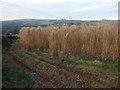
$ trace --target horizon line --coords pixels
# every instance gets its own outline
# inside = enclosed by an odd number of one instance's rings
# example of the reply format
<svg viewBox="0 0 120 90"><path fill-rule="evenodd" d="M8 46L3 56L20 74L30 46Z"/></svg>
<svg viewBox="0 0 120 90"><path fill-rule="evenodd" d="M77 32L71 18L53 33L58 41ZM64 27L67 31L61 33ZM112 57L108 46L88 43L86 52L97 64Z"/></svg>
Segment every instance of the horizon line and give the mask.
<svg viewBox="0 0 120 90"><path fill-rule="evenodd" d="M33 19L34 20L63 20L61 19L68 20L79 20L83 21L81 20L86 21L94 21L95 20L95 21L108 20L119 20L117 19L109 19L105 18L101 19L73 19L63 18L18 18L14 19L6 19L0 20L1 21L6 21L19 20L26 20L24 19L28 20L32 19L31 20Z"/></svg>

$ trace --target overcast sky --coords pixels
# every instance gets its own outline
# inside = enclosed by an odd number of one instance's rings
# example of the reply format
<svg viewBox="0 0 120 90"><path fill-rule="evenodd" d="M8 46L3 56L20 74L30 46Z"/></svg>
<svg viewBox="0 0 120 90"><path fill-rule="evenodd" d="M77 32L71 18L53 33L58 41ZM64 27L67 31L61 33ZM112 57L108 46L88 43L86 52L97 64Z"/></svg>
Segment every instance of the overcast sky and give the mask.
<svg viewBox="0 0 120 90"><path fill-rule="evenodd" d="M70 19L89 20L98 19L117 19L118 15L118 1L120 0L0 0L0 9L2 13L0 20L20 19L30 19L28 18L37 19L59 19L61 18Z"/></svg>

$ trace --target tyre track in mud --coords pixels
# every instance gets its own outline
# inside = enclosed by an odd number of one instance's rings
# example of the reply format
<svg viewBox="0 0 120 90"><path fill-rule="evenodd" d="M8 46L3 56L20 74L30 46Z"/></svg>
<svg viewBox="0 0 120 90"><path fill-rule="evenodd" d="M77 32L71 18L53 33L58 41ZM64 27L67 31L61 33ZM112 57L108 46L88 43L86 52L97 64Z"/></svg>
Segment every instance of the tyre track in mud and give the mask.
<svg viewBox="0 0 120 90"><path fill-rule="evenodd" d="M10 53L9 54L11 57L12 55L13 60L18 64L25 68L29 71L36 73L36 75L37 79L36 79L38 83L44 87L50 88L55 87L59 88L62 87L66 87L66 85L62 83L62 82L57 79L52 77L53 76L49 76L49 75L45 73L40 71L39 69L39 71L36 69L28 65L21 60L17 58L13 55ZM45 83L44 84L44 82L45 82Z"/></svg>
<svg viewBox="0 0 120 90"><path fill-rule="evenodd" d="M65 88L66 86L69 87L64 83L63 83L59 80L55 78L54 78L51 76L45 73L40 71L39 69L39 71L36 69L30 66L26 63L24 62L19 58L15 56L10 52L12 46L13 46L11 43L8 48L3 52L7 58L8 57L9 57L9 61L10 60L14 63L20 66L20 68L21 68L26 72L30 74L34 72L35 73L37 74L34 76L32 76L33 80L36 82L35 87L36 88Z"/></svg>
<svg viewBox="0 0 120 90"><path fill-rule="evenodd" d="M11 53L10 51L12 46L13 46L13 43L10 43L7 48L2 51L3 55L4 56L9 58L6 60L9 60L20 67L20 68L28 74L30 74L34 72L35 73L37 74L34 76L31 75L32 79L35 81L35 86L34 84L33 88L48 88L49 87L50 88L55 87L53 84L47 81L41 77L39 76L41 75L43 75L37 72L35 72L37 71L31 68L26 64L23 62L18 58L12 54Z"/></svg>
<svg viewBox="0 0 120 90"><path fill-rule="evenodd" d="M108 83L104 80L100 79L97 75L98 74L93 74L89 72L85 72L74 68L73 66L67 65L67 66L61 63L60 64L56 62L48 60L45 58L37 56L29 52L23 51L24 53L35 58L37 60L48 63L51 65L56 66L54 67L59 68L71 73L72 74L76 74L81 76L76 78L79 80L75 82L77 82L78 83L75 83L79 85L80 83L81 87L95 87L93 88L98 87L110 87L114 88L115 86L109 83Z"/></svg>
<svg viewBox="0 0 120 90"><path fill-rule="evenodd" d="M37 71L31 68L23 62L22 62L17 58L10 53L7 53L6 57L7 55L9 57L9 61L10 60L15 63L15 64L20 66L20 68L26 72L28 73L26 74L30 74L34 72L35 73L37 74L33 76L32 75L32 79L36 82L34 83L37 85L37 89L39 85L39 88L52 87L54 87L54 85L53 85L44 79L42 79L44 78L40 76L43 75L37 72L35 72Z"/></svg>

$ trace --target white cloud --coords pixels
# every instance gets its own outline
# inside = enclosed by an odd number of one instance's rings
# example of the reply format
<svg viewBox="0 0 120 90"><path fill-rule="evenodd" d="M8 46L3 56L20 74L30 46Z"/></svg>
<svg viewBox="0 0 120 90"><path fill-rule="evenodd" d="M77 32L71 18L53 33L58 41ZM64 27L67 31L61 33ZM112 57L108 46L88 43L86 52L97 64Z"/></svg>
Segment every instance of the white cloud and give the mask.
<svg viewBox="0 0 120 90"><path fill-rule="evenodd" d="M72 12L77 12L90 11L96 10L102 7L100 6L95 5L95 6L84 7L73 9Z"/></svg>
<svg viewBox="0 0 120 90"><path fill-rule="evenodd" d="M0 0L3 2L15 3L17 3L23 0Z"/></svg>
<svg viewBox="0 0 120 90"><path fill-rule="evenodd" d="M113 17L113 14L114 13L110 13L110 11L115 13L116 10L117 12L118 1L120 0L0 0L1 3L2 1L2 5L0 5L0 7L2 6L3 8L4 18L22 18L22 17L24 18L29 17L27 18L34 16L32 17L41 18L47 17L49 18L58 17L62 18L61 17L73 18L78 18L83 17L86 13L87 12L91 12L102 11L102 10L107 12L105 14L104 12L104 17L106 17L106 14L112 15L107 18ZM20 14L23 13L28 13L26 12L30 12L30 14ZM82 16L78 13L83 12ZM99 13L100 15L103 13ZM75 14L75 17L74 16Z"/></svg>
<svg viewBox="0 0 120 90"><path fill-rule="evenodd" d="M111 4L109 3L118 3L119 0L0 0L2 1L12 3L14 3L27 2L23 4L29 3L34 4L40 4L45 3L43 4L47 3L51 4L52 3L65 3L69 2L80 3L93 2L93 3L98 2Z"/></svg>
<svg viewBox="0 0 120 90"><path fill-rule="evenodd" d="M33 7L37 5L38 6L43 7L41 6L46 7L47 7L51 5L56 4L67 3L65 4L69 3L74 4L76 3L80 5L87 3L100 3L101 5L101 3L105 5L116 5L117 4L119 0L1 0L2 2L6 2L15 4L19 5L17 4L22 5L28 7L29 6Z"/></svg>

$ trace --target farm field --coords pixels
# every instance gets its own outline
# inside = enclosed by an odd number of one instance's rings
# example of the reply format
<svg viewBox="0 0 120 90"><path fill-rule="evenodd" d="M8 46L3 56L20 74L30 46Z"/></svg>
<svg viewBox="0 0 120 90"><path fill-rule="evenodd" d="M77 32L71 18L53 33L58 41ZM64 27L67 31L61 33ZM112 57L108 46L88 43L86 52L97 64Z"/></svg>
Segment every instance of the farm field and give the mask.
<svg viewBox="0 0 120 90"><path fill-rule="evenodd" d="M10 45L9 43L7 49L8 53L4 52L3 52L5 56L6 56L3 60L3 70L6 70L4 74L6 77L3 77L4 81L3 80L3 85L6 89L8 87L12 87L35 88L116 88L118 83L118 53L118 47L117 38L118 40L117 33L117 29L116 24L103 24L105 25L100 24L95 26L90 26L84 25L80 27L75 25L71 26L72 27L64 26L50 26L45 28L37 27L23 27L20 31L19 35L16 35L20 38L16 40L13 40ZM15 73L17 73L17 77L13 77ZM19 84L20 85L16 85L15 82ZM19 79L22 81L18 82L18 80ZM7 76L6 76L7 74L11 74ZM7 58L6 57L10 57L9 59Z"/></svg>
<svg viewBox="0 0 120 90"><path fill-rule="evenodd" d="M1 41L0 46L1 54L0 71L0 87L4 90L23 89L27 90L42 89L68 89L95 89L93 88L100 89L120 89L120 30L119 26L120 18L120 0L1 0L0 3L1 10L0 25L0 36Z"/></svg>

